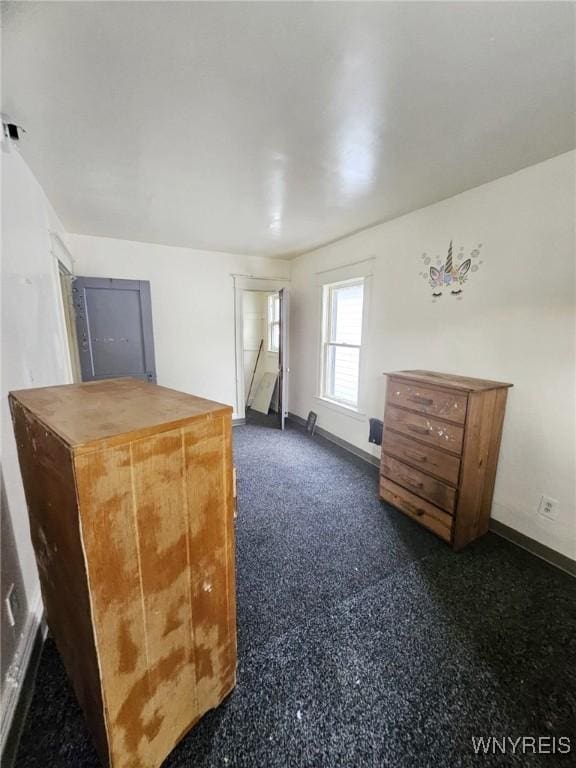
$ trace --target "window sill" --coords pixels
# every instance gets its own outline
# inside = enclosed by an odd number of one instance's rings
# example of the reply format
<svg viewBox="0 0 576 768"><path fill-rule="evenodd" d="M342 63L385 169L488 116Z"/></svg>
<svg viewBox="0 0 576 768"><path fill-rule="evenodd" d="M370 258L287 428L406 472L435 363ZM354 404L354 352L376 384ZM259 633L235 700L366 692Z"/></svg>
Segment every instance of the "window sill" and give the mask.
<svg viewBox="0 0 576 768"><path fill-rule="evenodd" d="M322 396L317 395L313 398L318 401L321 405L329 409L337 412L359 421L366 421L366 413L351 406L348 406L338 402Z"/></svg>

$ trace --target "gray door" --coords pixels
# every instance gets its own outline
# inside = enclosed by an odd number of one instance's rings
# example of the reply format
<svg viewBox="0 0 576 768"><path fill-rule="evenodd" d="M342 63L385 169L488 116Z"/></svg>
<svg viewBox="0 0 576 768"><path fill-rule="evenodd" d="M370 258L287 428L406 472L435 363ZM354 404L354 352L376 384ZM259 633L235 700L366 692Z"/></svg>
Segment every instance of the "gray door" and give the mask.
<svg viewBox="0 0 576 768"><path fill-rule="evenodd" d="M156 382L150 288L149 281L127 280L106 278L76 277L73 282L73 296L82 380L88 381L118 377L133 377Z"/></svg>

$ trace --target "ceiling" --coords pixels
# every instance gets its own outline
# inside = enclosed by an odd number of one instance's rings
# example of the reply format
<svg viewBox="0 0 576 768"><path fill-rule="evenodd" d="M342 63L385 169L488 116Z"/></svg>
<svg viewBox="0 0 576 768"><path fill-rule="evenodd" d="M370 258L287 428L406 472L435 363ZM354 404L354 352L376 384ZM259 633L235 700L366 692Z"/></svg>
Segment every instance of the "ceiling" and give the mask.
<svg viewBox="0 0 576 768"><path fill-rule="evenodd" d="M20 148L66 227L71 232L229 252L289 257L350 233L445 198L575 147L574 5L570 3L466 2L459 3L267 2L18 2L3 4L3 112L26 129Z"/></svg>

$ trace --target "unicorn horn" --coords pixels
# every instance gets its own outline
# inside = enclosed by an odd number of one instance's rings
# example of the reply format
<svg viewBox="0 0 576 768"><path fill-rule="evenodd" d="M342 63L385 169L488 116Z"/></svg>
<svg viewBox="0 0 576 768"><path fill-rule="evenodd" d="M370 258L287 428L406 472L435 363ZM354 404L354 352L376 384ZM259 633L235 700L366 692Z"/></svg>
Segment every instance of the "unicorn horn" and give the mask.
<svg viewBox="0 0 576 768"><path fill-rule="evenodd" d="M452 253L453 244L451 239L450 243L445 268L445 274L451 274L453 270Z"/></svg>

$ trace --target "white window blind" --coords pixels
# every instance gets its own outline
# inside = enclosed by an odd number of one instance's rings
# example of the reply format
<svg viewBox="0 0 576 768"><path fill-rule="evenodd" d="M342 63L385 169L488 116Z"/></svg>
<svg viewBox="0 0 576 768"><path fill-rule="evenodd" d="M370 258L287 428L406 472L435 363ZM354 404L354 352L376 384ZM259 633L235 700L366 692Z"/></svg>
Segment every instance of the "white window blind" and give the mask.
<svg viewBox="0 0 576 768"><path fill-rule="evenodd" d="M358 403L360 356L361 349L364 294L364 279L342 283L325 285L323 293L324 309L324 330L322 356L322 396L339 403L356 408Z"/></svg>

